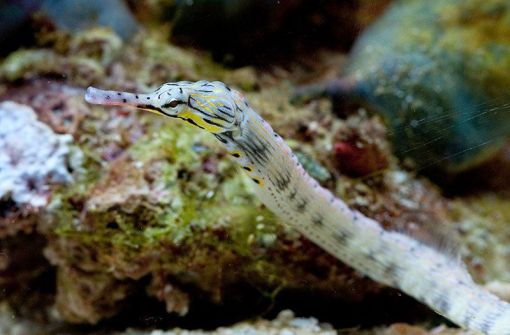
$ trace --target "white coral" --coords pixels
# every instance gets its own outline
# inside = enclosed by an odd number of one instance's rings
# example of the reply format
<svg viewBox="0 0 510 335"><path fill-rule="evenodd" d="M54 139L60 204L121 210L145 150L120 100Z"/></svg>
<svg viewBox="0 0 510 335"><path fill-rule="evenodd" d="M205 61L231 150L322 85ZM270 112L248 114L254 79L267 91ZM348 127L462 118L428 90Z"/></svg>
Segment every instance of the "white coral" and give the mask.
<svg viewBox="0 0 510 335"><path fill-rule="evenodd" d="M16 204L40 207L48 203L49 183L67 183L73 181L67 165L67 158L70 153L70 144L73 138L69 135L60 135L55 133L45 124L37 120L34 110L28 106L10 101L0 103L0 198L10 197Z"/></svg>

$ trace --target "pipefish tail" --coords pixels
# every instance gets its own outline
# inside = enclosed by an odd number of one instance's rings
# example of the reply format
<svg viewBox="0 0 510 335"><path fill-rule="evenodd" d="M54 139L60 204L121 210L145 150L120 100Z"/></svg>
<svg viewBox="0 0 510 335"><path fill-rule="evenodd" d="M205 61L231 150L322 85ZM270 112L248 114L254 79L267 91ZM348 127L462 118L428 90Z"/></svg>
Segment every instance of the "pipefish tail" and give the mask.
<svg viewBox="0 0 510 335"><path fill-rule="evenodd" d="M137 94L88 88L85 98L89 103L103 105L122 105L131 106L165 116L182 120L211 133L224 145L232 157L257 185L256 191L261 200L267 207L306 237L340 260L374 280L400 290L420 301L463 328L491 335L510 334L510 304L506 303L477 285L459 261L441 253L435 249L401 233L384 230L379 223L352 209L308 175L284 141L261 116L256 113L241 94L220 82L199 81L166 83L150 94Z"/></svg>

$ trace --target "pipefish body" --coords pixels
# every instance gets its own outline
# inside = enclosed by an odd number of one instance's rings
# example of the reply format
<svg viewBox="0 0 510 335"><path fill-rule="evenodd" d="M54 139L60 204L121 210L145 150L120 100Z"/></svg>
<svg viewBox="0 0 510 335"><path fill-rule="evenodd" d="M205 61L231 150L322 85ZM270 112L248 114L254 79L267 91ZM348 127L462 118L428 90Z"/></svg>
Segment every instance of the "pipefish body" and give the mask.
<svg viewBox="0 0 510 335"><path fill-rule="evenodd" d="M352 209L308 175L288 146L263 118L253 110L242 95L221 82L198 81L166 83L150 94L139 94L101 90L89 86L85 98L88 103L103 105L122 105L131 106L165 116L180 119L211 133L225 146L232 157L257 185L256 192L263 203L278 216L306 237L343 262L376 281L403 291L463 328L491 335L510 334L510 304L501 300L476 284L460 262L402 233L384 230L379 223Z"/></svg>

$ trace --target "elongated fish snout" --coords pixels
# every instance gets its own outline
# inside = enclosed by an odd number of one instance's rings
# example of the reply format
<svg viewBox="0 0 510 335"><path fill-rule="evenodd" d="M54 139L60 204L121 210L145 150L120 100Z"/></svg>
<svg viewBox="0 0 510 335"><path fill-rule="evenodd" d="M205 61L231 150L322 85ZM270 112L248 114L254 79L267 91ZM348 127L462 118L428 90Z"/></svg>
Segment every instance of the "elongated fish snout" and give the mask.
<svg viewBox="0 0 510 335"><path fill-rule="evenodd" d="M144 99L147 99L148 95L144 94L136 94L124 92L116 91L110 91L98 89L94 87L88 87L85 95L85 99L88 103L100 105L124 105L137 107L145 103Z"/></svg>

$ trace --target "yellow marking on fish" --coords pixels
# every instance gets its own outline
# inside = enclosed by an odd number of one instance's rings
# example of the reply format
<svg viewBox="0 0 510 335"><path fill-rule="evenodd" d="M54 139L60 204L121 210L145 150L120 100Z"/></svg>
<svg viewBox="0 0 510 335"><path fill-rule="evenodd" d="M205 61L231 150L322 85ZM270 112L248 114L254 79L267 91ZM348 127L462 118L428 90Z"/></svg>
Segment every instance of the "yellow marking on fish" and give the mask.
<svg viewBox="0 0 510 335"><path fill-rule="evenodd" d="M144 108L137 108L139 109L153 113L157 115L165 116L164 115L164 114L154 109Z"/></svg>
<svg viewBox="0 0 510 335"><path fill-rule="evenodd" d="M210 124L206 122L199 116L196 113L188 111L186 111L181 113L178 116L184 119L189 119L193 120L196 124L208 131L212 133L218 133L224 130L220 127L215 125Z"/></svg>
<svg viewBox="0 0 510 335"><path fill-rule="evenodd" d="M265 186L264 185L264 181L260 178L256 177L251 177L254 182L261 187Z"/></svg>
<svg viewBox="0 0 510 335"><path fill-rule="evenodd" d="M215 98L213 96L200 94L196 93L197 94L191 94L192 97L198 96L204 99L209 103L206 105L201 101L198 99L194 99L194 102L202 109L210 113L210 114L214 114L213 108L211 107L215 107L210 105L213 105L209 102Z"/></svg>
<svg viewBox="0 0 510 335"><path fill-rule="evenodd" d="M197 105L202 108L206 109L209 112L214 114L214 111L215 107L220 107L227 106L222 102L214 102L217 98L218 97L213 95L200 93L194 93L196 94L191 94L192 97L199 96L203 99L203 101L206 101L209 106L210 107L204 106L204 105L202 101L196 101Z"/></svg>
<svg viewBox="0 0 510 335"><path fill-rule="evenodd" d="M241 157L241 152L239 151L233 151L229 153L230 155L237 158Z"/></svg>

